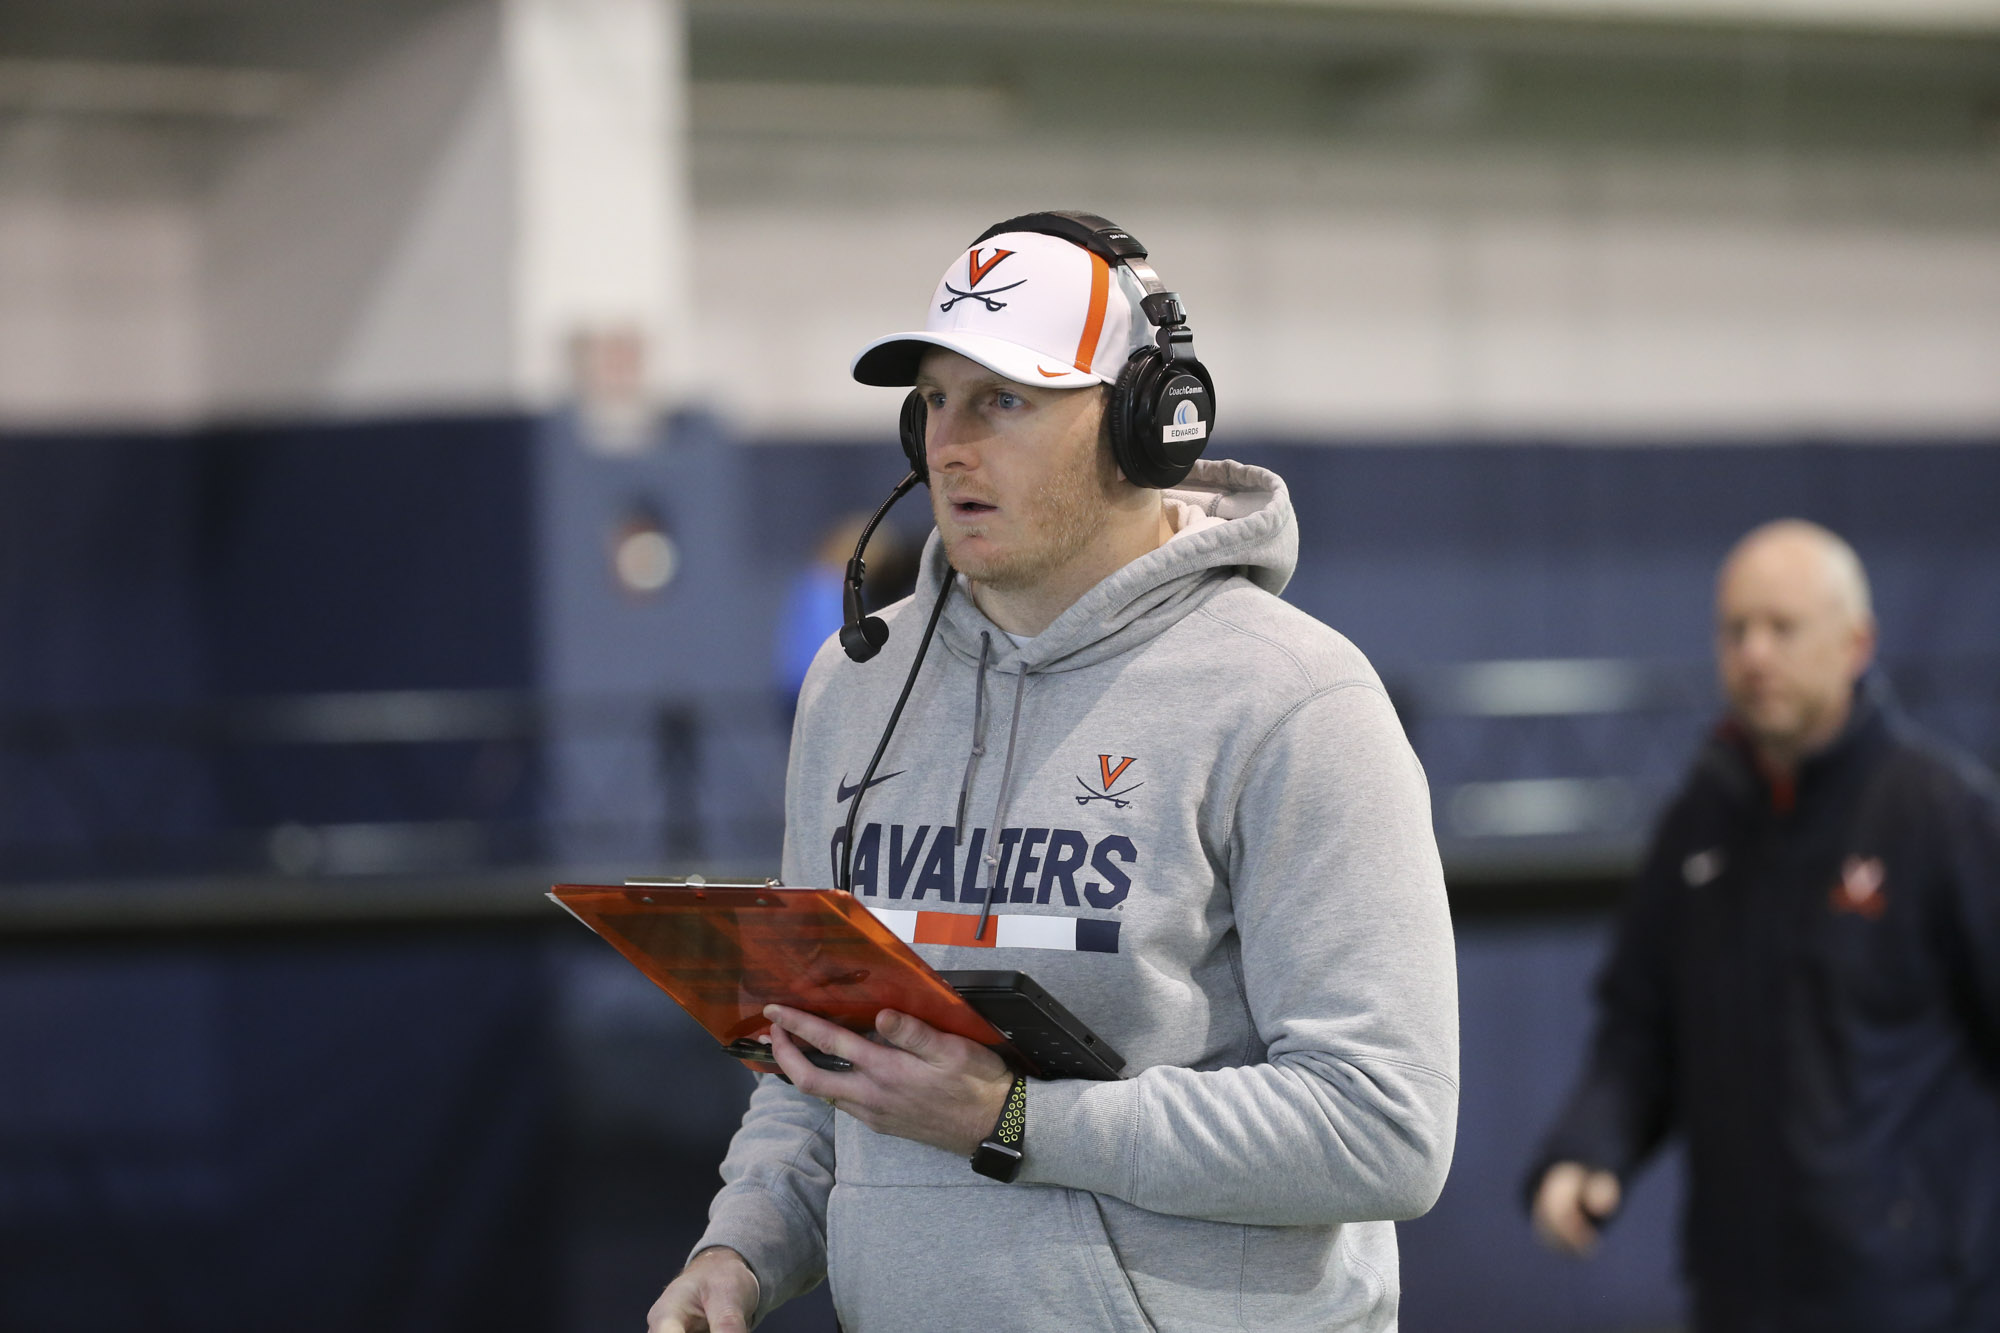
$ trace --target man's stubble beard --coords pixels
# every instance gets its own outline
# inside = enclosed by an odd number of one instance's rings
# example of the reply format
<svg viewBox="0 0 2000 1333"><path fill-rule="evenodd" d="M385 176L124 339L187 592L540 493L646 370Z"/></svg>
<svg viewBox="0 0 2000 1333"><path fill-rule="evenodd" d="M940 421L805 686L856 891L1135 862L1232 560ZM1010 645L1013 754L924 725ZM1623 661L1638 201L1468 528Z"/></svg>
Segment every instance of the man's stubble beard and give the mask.
<svg viewBox="0 0 2000 1333"><path fill-rule="evenodd" d="M1109 507L1116 473L1106 446L1101 445L1079 455L1035 489L1017 527L1022 540L1017 549L988 559L966 562L959 543L946 542L947 557L952 566L976 583L1003 592L1033 587L1074 559L1101 531ZM933 509L941 530L945 530L943 511L949 498L933 489Z"/></svg>

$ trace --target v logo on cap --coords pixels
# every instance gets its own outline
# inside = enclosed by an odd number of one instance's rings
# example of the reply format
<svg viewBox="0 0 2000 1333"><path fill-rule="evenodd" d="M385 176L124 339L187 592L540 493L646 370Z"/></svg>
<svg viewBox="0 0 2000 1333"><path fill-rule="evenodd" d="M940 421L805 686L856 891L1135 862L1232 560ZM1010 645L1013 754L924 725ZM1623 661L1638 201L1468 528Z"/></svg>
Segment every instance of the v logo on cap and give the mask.
<svg viewBox="0 0 2000 1333"><path fill-rule="evenodd" d="M996 248L991 258L981 261L979 248L975 247L968 255L969 286L976 287L979 283L994 266L1015 252L1010 250Z"/></svg>

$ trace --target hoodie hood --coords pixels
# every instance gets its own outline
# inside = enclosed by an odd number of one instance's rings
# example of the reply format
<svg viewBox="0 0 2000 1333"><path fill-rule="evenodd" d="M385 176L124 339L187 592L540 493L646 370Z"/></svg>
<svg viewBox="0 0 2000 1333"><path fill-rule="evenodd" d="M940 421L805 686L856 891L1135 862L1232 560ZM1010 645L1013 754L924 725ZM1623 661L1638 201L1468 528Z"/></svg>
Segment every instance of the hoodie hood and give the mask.
<svg viewBox="0 0 2000 1333"><path fill-rule="evenodd" d="M1218 522L1187 525L1172 539L1114 572L1086 593L1025 647L1017 647L966 595L950 599L938 635L953 655L1011 673L1065 671L1088 666L1148 641L1175 623L1185 612L1184 603L1204 596L1227 577L1239 573L1275 596L1283 590L1296 568L1298 549L1296 520L1284 481L1269 470L1228 460L1199 460L1182 484L1165 492L1167 498ZM925 547L915 604L928 607L946 576L956 577L947 564L940 535L933 531Z"/></svg>

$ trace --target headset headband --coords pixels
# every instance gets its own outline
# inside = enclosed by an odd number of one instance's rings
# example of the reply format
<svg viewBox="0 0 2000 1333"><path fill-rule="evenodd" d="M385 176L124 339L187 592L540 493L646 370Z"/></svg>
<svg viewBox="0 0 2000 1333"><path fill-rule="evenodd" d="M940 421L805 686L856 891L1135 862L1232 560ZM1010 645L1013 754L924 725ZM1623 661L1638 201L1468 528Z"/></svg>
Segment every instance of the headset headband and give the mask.
<svg viewBox="0 0 2000 1333"><path fill-rule="evenodd" d="M1140 304L1149 321L1159 329L1157 344L1170 361L1195 358L1191 333L1186 326L1186 315L1176 293L1169 291L1148 262L1149 252L1137 238L1102 216L1080 211L1053 210L1019 215L988 227L972 244L977 247L998 234L1024 231L1054 236L1071 242L1097 255L1110 265L1121 266L1133 274L1145 292Z"/></svg>

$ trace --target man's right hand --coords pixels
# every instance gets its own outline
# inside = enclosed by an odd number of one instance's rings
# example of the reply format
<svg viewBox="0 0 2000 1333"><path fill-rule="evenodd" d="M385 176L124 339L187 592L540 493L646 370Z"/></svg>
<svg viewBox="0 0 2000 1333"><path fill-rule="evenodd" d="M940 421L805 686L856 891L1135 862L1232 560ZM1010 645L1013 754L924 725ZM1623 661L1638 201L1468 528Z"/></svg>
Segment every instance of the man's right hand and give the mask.
<svg viewBox="0 0 2000 1333"><path fill-rule="evenodd" d="M1611 1172L1593 1169L1576 1162L1559 1162L1544 1174L1532 1208L1534 1229L1539 1239L1552 1250L1577 1256L1588 1256L1597 1244L1599 1226L1617 1212L1622 1197L1619 1179Z"/></svg>
<svg viewBox="0 0 2000 1333"><path fill-rule="evenodd" d="M736 1250L718 1246L699 1252L665 1290L648 1312L648 1333L746 1333L760 1297L759 1281Z"/></svg>

